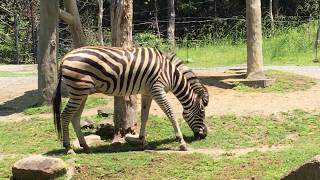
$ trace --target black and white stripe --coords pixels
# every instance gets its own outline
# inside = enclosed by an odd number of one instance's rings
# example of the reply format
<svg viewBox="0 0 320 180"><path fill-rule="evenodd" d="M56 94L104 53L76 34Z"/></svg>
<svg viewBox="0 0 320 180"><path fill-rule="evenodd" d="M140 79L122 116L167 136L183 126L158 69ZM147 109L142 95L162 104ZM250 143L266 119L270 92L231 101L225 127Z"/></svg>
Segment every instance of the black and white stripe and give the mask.
<svg viewBox="0 0 320 180"><path fill-rule="evenodd" d="M70 149L68 126L70 119L75 130L81 146L89 150L80 129L80 118L87 96L93 93L98 92L114 96L122 96L140 94L142 95L142 117L141 128L139 137L144 143L145 131L145 125L147 121L151 102L153 98L169 118L174 128L177 137L180 141L182 146L186 147L177 121L167 99L166 92L171 91L180 101L184 109L183 116L193 131L196 138L205 138L207 131L204 121L205 117L204 107L208 104L209 96L207 90L191 70L189 70L178 58L173 55L164 55L159 50L152 48L127 48L127 49L111 47L83 47L72 51L63 58L60 68L59 81L58 87L53 102L56 126L60 137L63 136L64 147L69 150ZM61 98L60 91L61 79L66 84L70 97L68 102L61 115L62 126L60 120L60 104Z"/></svg>

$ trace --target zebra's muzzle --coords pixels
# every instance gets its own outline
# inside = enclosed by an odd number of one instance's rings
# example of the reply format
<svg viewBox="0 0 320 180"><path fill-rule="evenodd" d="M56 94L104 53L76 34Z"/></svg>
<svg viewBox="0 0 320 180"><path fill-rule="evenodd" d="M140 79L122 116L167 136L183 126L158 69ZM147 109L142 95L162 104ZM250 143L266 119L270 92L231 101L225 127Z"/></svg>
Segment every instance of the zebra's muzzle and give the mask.
<svg viewBox="0 0 320 180"><path fill-rule="evenodd" d="M204 127L197 129L199 130L194 132L194 137L199 140L202 139L204 139L207 135L207 128L205 125Z"/></svg>

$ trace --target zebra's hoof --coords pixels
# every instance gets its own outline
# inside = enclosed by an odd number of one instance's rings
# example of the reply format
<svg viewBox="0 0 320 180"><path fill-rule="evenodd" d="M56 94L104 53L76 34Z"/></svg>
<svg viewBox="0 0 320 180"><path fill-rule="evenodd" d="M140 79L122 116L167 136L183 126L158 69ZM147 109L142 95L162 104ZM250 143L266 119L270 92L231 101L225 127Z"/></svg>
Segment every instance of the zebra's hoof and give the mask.
<svg viewBox="0 0 320 180"><path fill-rule="evenodd" d="M182 151L188 151L188 149L186 145L187 144L182 144L179 146L179 150Z"/></svg>

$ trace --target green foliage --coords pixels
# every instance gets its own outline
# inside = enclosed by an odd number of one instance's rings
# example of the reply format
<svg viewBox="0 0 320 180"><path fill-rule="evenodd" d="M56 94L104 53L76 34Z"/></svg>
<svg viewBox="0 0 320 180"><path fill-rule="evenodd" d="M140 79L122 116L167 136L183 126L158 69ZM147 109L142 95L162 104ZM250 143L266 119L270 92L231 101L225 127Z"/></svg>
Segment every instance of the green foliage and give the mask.
<svg viewBox="0 0 320 180"><path fill-rule="evenodd" d="M267 70L265 73L268 78L275 79L275 81L272 85L265 88L254 88L246 86L242 84L236 84L236 86L232 89L242 92L260 92L264 93L275 92L281 93L297 91L306 90L316 84L316 80L312 79L312 78L297 74L279 71L273 70Z"/></svg>
<svg viewBox="0 0 320 180"><path fill-rule="evenodd" d="M162 50L167 51L171 48L169 44L163 39L152 33L148 33L148 32L146 33L138 33L134 35L133 40L135 45L142 47L150 47L157 48Z"/></svg>

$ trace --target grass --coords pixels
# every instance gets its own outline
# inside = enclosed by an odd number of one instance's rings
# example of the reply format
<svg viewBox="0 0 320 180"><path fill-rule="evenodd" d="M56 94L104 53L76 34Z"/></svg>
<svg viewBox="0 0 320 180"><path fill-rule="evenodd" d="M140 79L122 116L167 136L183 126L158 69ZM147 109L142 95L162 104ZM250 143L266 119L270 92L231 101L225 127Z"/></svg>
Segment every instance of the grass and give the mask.
<svg viewBox="0 0 320 180"><path fill-rule="evenodd" d="M273 70L269 70L265 71L265 74L268 78L275 79L275 81L272 85L265 88L254 88L246 86L242 84L236 84L236 86L232 89L242 92L258 92L267 93L274 92L281 93L297 91L306 90L310 88L314 85L316 84L316 80L306 76L281 71Z"/></svg>
<svg viewBox="0 0 320 180"><path fill-rule="evenodd" d="M36 106L28 108L24 110L24 114L29 115L41 114L48 113L52 113L52 106L46 105L42 106ZM94 108L103 105L105 105L109 102L105 99L100 97L97 97L89 96L86 102L85 108ZM67 98L63 98L62 101L62 106L63 108L66 104L68 99Z"/></svg>
<svg viewBox="0 0 320 180"><path fill-rule="evenodd" d="M57 156L65 160L74 159L78 169L75 179L200 179L245 179L253 177L264 179L279 179L284 173L317 154L320 143L320 113L309 113L297 110L288 113L266 116L239 116L232 115L208 117L207 123L210 130L207 139L200 141L193 141L191 130L187 127L186 123L182 123L182 130L189 145L195 148L214 148L233 149L266 145L281 144L289 147L276 152L254 152L238 157L227 155L216 157L203 154L177 154L149 153L138 151L136 147L129 145L112 146L109 141L105 141L102 145L93 149L94 154L78 154L74 156L62 155L62 146L57 140L52 121L36 117L29 121L9 123L0 123L0 155L5 155L3 160L0 159L0 179L6 179L10 177L12 164L17 160L30 154L45 154ZM178 143L174 142L173 131L171 124L167 119L151 115L147 129L147 139L151 148L156 149L177 149ZM296 139L287 138L295 133ZM72 130L72 138L76 137Z"/></svg>
<svg viewBox="0 0 320 180"><path fill-rule="evenodd" d="M36 76L37 74L37 72L33 71L13 71L15 72L11 71L0 71L0 77L23 77Z"/></svg>
<svg viewBox="0 0 320 180"><path fill-rule="evenodd" d="M263 41L263 48L264 64L269 65L318 65L311 62L314 58L314 41L316 34L317 27L316 23L308 23L297 27L286 30L278 30L272 37L264 38ZM245 42L232 43L230 40L222 40L221 42L214 44L210 43L204 44L199 44L195 47L187 48L183 46L177 49L178 56L184 59L189 59L190 63L188 65L191 67L208 67L232 65L246 64L246 55L247 51ZM206 40L207 43L210 40Z"/></svg>

